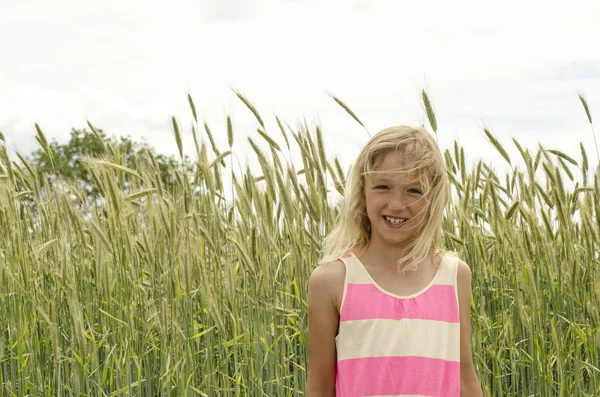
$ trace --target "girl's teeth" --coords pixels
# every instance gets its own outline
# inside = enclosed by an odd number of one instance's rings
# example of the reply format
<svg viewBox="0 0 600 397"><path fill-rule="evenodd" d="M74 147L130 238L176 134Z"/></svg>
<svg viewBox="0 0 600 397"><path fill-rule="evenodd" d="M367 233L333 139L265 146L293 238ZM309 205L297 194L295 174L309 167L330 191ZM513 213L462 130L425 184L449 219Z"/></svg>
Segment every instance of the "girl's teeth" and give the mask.
<svg viewBox="0 0 600 397"><path fill-rule="evenodd" d="M405 222L406 220L407 219L402 219L386 217L385 218L389 223L396 224L401 224Z"/></svg>

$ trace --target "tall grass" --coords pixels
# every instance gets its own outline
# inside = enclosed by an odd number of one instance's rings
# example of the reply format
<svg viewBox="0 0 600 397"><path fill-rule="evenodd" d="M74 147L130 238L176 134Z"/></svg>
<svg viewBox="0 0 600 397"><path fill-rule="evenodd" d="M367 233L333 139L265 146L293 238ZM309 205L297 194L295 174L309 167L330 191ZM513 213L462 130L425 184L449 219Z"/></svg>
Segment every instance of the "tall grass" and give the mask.
<svg viewBox="0 0 600 397"><path fill-rule="evenodd" d="M322 238L332 225L338 208L330 204L332 192L342 193L346 175L337 158L327 158L320 128L293 130L276 119L286 146L295 145L303 155L299 169L287 161L274 135L268 133L260 114L243 95L236 93L258 120L261 141L247 139L261 170L234 170L230 151L235 134L228 122L229 151L217 148L208 124L199 125L191 96L189 100L194 118L193 134L197 155L194 174L179 169L173 190L163 186L152 154L132 170L116 152L103 159L85 159L103 199L92 207L76 182L41 179L23 156L13 162L3 144L0 149L0 392L4 396L50 395L97 396L302 396L306 375L307 341L306 300L307 278L317 262ZM511 173L499 176L482 160L469 169L459 143L444 151L454 199L445 216L445 248L457 251L473 268L473 347L475 364L487 396L600 396L600 270L600 174L596 171L590 180L589 161L582 145L579 161L562 152L541 148L531 152L514 141L525 166L517 169L500 142L487 130L489 141L513 166ZM182 136L175 117L171 122L179 152L182 156ZM45 150L51 150L39 126L37 139ZM346 104L334 98L357 120ZM428 120L436 120L429 105Z"/></svg>

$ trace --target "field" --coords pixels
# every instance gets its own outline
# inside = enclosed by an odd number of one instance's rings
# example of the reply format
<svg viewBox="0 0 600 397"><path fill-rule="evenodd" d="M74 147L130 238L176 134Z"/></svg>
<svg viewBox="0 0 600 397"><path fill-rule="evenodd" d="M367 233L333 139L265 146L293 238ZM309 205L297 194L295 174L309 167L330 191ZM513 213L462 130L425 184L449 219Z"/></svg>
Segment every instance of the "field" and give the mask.
<svg viewBox="0 0 600 397"><path fill-rule="evenodd" d="M216 148L210 128L196 119L193 133L196 152L193 171L176 168L174 184L164 186L152 155L135 165L125 164L119 152L107 145L105 157L83 159L101 196L92 202L78 183L38 174L23 156L11 159L0 140L0 396L302 396L306 378L307 338L306 292L308 275L318 262L321 240L334 222L337 208L330 197L343 193L346 173L337 158L327 157L320 128L291 128L278 119L279 130L266 132L264 122L248 100L239 97L254 114L262 140L247 140L260 165L260 172L234 168L229 148ZM595 152L571 154L546 149L526 150L515 140L523 168L510 158L501 143L486 129L490 145L514 166L508 175L496 175L485 161L466 168L464 150L457 144L444 150L454 198L446 213L444 249L457 251L473 270L472 340L475 366L487 396L600 396L600 173ZM284 155L291 147L302 152L302 166L289 164ZM182 154L181 131L174 117L172 126L176 143ZM41 128L36 134L42 149L51 151ZM424 95L431 130L437 130L435 118ZM228 125L229 147L238 137Z"/></svg>

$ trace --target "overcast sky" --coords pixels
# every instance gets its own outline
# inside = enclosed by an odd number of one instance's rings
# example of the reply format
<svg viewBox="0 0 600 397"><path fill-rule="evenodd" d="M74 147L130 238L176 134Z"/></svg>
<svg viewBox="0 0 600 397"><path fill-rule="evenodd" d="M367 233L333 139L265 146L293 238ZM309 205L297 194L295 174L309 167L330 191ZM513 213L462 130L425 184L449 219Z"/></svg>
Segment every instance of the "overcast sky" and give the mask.
<svg viewBox="0 0 600 397"><path fill-rule="evenodd" d="M513 136L530 148L539 144L564 151L579 159L579 142L585 142L591 161L596 159L592 134L577 94L584 91L594 117L600 121L600 1L466 1L200 0L142 1L0 0L0 128L12 148L27 154L35 148L34 123L38 122L49 139L66 140L72 127L85 128L87 119L110 135L126 135L145 139L163 153L177 152L169 121L173 114L180 120L187 153L193 153L187 92L192 94L199 114L219 135L219 146L226 148L225 115L232 114L236 137L234 150L240 153L247 151L246 136L255 137L257 124L232 91L232 86L245 94L269 122L269 132L282 143L273 121L276 113L292 125L302 119L322 125L329 152L340 156L348 165L369 137L326 93L330 92L341 98L356 112L371 133L393 124L426 122L418 94L423 87L429 91L437 111L440 146L449 147L456 138L464 145L470 158L485 158L500 165L500 158L482 136L482 126L487 126L510 148Z"/></svg>

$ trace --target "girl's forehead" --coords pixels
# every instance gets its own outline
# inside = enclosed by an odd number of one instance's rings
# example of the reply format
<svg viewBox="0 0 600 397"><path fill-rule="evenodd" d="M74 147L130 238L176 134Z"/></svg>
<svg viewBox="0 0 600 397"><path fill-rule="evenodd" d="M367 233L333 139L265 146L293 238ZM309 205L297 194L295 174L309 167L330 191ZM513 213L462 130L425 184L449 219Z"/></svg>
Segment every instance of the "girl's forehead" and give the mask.
<svg viewBox="0 0 600 397"><path fill-rule="evenodd" d="M390 182L413 183L423 183L426 178L425 174L422 172L409 172L404 170L398 170L378 171L374 170L374 171L366 173L365 177L367 180L377 182Z"/></svg>
<svg viewBox="0 0 600 397"><path fill-rule="evenodd" d="M369 177L381 177L397 179L397 178L406 179L420 179L426 175L424 164L417 160L414 155L409 154L407 155L398 151L392 151L375 159L374 163L366 175Z"/></svg>
<svg viewBox="0 0 600 397"><path fill-rule="evenodd" d="M374 170L379 171L383 171L397 169L405 169L418 168L419 162L415 155L406 153L402 151L390 151L382 155L378 156L374 159Z"/></svg>

